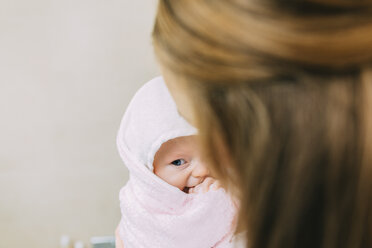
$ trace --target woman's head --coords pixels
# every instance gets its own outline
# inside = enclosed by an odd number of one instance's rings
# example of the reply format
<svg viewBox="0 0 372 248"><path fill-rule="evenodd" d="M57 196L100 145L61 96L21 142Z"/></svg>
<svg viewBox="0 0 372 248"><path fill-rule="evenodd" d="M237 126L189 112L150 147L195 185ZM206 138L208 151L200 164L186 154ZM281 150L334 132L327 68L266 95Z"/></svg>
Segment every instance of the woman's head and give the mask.
<svg viewBox="0 0 372 248"><path fill-rule="evenodd" d="M171 1L161 0L159 6L153 35L155 50L169 87L178 102L181 112L199 128L204 158L209 164L212 172L224 180L225 185L241 198L240 225L246 227L250 247L370 247L372 232L372 153L372 5L372 1L320 0L296 1L253 0L197 1L183 0ZM181 95L180 91L186 92L187 98ZM185 108L189 103L193 107Z"/></svg>

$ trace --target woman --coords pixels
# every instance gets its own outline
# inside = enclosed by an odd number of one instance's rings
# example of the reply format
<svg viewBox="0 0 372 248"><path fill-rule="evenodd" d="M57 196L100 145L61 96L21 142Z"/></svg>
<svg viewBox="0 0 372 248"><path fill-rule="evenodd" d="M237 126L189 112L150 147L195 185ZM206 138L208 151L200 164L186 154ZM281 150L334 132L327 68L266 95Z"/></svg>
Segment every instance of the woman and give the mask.
<svg viewBox="0 0 372 248"><path fill-rule="evenodd" d="M204 156L215 175L223 181L225 187L241 200L238 231L245 231L246 247L255 248L342 247L355 248L372 246L372 65L372 1L324 0L175 0L160 0L153 35L155 51L162 68L163 74L181 113L200 129Z"/></svg>

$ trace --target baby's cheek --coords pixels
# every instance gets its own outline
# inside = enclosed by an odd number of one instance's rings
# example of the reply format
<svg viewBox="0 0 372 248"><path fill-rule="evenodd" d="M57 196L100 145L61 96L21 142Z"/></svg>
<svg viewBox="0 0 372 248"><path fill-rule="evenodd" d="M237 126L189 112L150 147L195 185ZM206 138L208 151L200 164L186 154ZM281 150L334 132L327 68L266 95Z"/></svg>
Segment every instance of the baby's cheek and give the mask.
<svg viewBox="0 0 372 248"><path fill-rule="evenodd" d="M168 183L180 189L181 190L183 190L186 186L186 182L185 178L181 175L175 174L176 175L172 175L169 179Z"/></svg>
<svg viewBox="0 0 372 248"><path fill-rule="evenodd" d="M169 184L178 188L181 190L183 190L186 185L187 179L183 174L169 169L163 168L164 169L156 170L154 172L156 175Z"/></svg>

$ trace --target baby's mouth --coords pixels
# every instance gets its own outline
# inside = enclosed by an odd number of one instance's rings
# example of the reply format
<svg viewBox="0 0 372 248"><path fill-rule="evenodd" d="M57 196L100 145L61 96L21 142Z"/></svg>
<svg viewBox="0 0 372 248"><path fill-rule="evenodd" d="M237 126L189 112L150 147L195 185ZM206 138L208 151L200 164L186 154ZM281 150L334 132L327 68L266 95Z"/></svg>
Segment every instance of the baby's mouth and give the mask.
<svg viewBox="0 0 372 248"><path fill-rule="evenodd" d="M188 194L191 188L194 188L194 186L192 187L185 187L182 191Z"/></svg>
<svg viewBox="0 0 372 248"><path fill-rule="evenodd" d="M190 187L185 186L183 190L182 191L188 194L190 193L190 189L193 189L194 188L203 182L203 180L200 181L192 186Z"/></svg>

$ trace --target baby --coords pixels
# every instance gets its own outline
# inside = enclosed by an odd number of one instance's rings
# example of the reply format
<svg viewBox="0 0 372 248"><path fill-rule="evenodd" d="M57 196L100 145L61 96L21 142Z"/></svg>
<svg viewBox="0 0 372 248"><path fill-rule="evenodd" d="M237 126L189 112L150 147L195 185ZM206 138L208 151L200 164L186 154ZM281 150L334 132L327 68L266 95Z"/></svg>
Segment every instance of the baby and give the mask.
<svg viewBox="0 0 372 248"><path fill-rule="evenodd" d="M196 130L179 115L176 106L165 85L162 78L158 77L145 84L136 94L129 105L121 123L117 139L118 149L120 154L130 173L129 182L120 190L120 204L122 216L118 229L119 235L125 248L190 248L233 247L230 242L233 232L233 220L236 212L234 204L229 197L213 178L209 176L209 171L198 159L198 151L195 140Z"/></svg>

